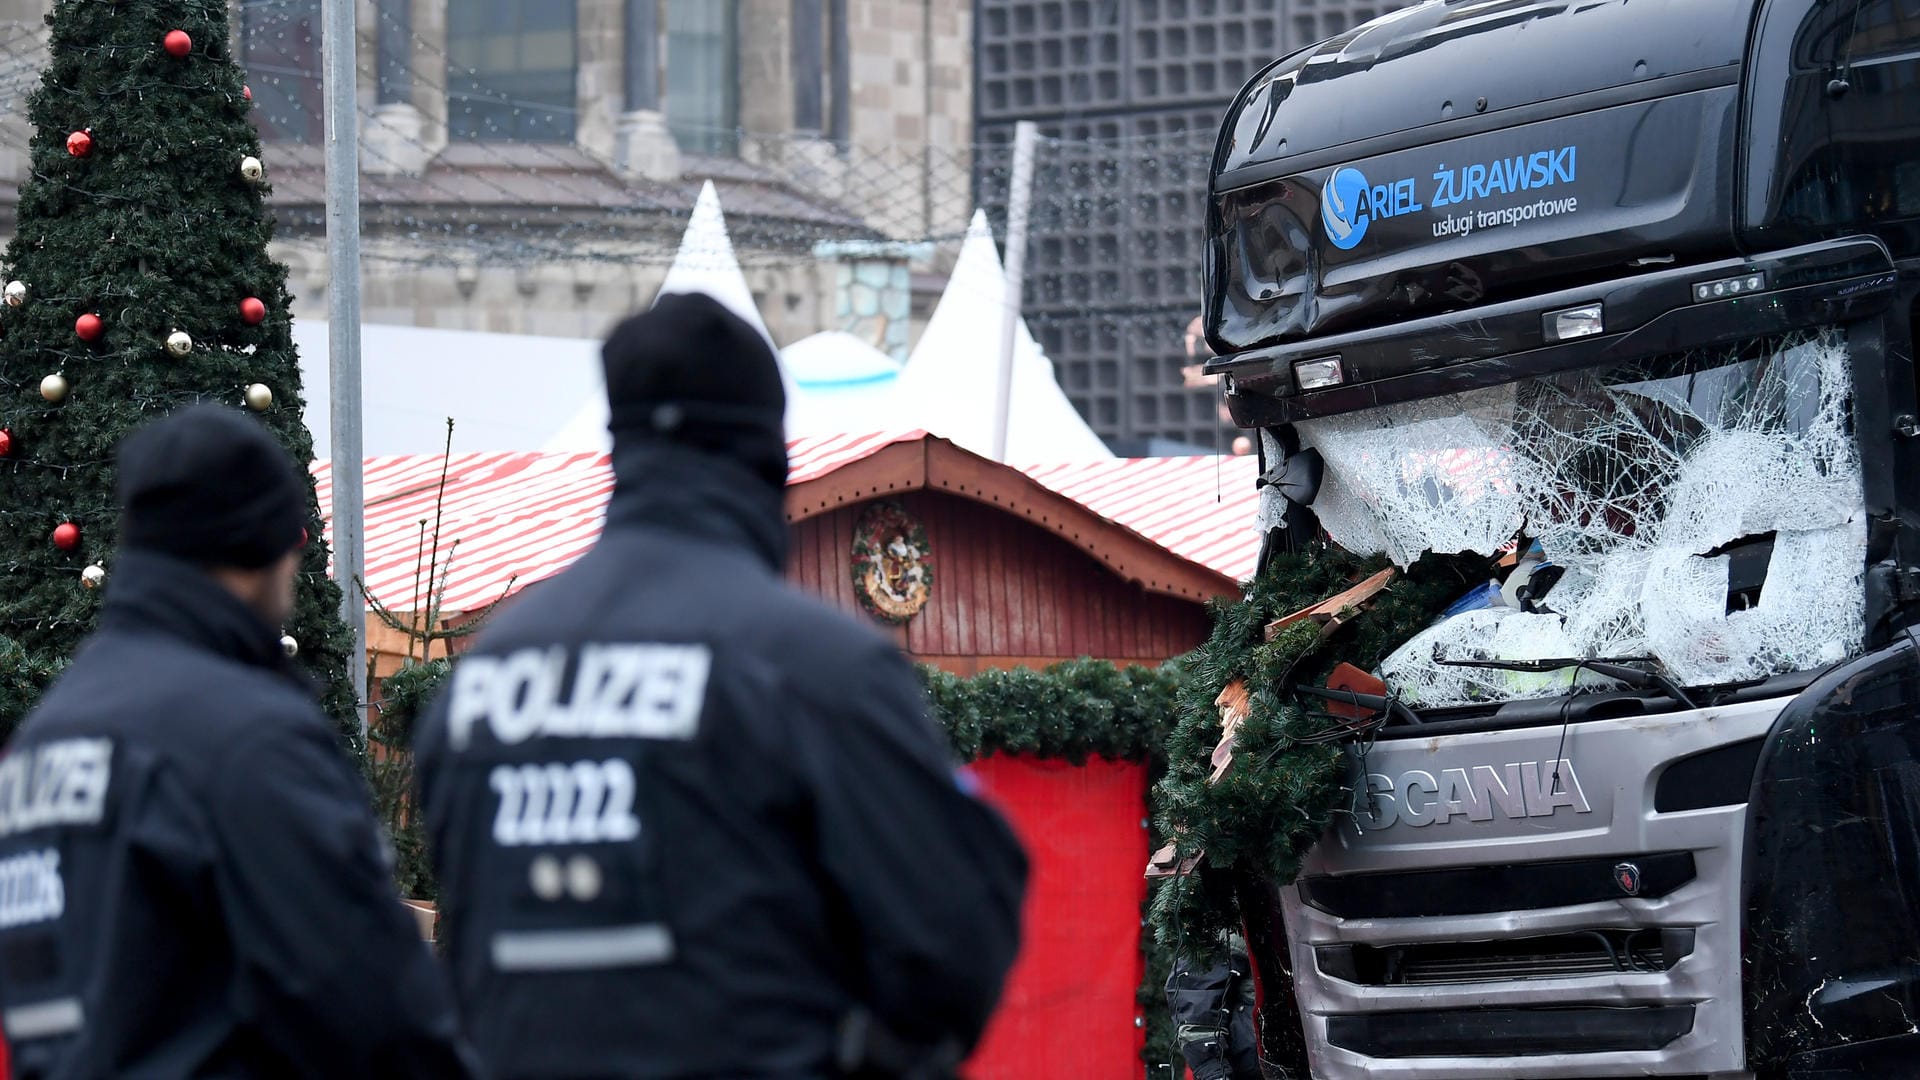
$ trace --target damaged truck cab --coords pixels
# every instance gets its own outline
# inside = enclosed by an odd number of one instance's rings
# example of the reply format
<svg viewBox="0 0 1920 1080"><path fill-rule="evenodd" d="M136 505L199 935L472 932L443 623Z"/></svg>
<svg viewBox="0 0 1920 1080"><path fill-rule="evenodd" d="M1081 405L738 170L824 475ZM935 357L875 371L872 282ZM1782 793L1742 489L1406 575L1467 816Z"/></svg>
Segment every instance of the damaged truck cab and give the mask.
<svg viewBox="0 0 1920 1080"><path fill-rule="evenodd" d="M1920 0L1430 0L1278 60L1244 88L1225 119L1210 176L1204 324L1236 423L1259 432L1267 549L1331 541L1407 564L1430 552L1510 553L1511 571L1395 653L1378 672L1402 708L1355 760L1355 801L1295 879L1246 889L1269 1049L1303 1041L1316 1078L1831 1077L1920 1075L1920 530L1920 410L1911 333L1920 286Z"/></svg>

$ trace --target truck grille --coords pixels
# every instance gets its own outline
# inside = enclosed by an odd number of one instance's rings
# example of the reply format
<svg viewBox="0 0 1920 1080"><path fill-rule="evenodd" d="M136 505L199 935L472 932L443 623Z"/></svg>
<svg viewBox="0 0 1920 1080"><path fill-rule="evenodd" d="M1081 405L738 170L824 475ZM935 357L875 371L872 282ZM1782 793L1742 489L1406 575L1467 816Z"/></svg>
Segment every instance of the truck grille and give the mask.
<svg viewBox="0 0 1920 1080"><path fill-rule="evenodd" d="M1646 1051L1660 1050L1693 1030L1696 1009L1689 1004L1648 1007L1579 1007L1501 1008L1336 1015L1328 1018L1327 1037L1330 1045L1379 1058L1525 1055Z"/></svg>
<svg viewBox="0 0 1920 1080"><path fill-rule="evenodd" d="M1292 881L1277 885L1278 910L1248 929L1288 949L1259 949L1262 977L1289 980L1315 1080L1566 1080L1636 1076L1680 1080L1745 1073L1746 1063L1741 966L1747 808L1737 789L1754 741L1768 738L1788 697L1729 702L1708 715L1591 720L1572 739L1560 724L1376 742L1369 752L1367 775L1431 777L1407 789L1448 788L1447 774L1493 763L1579 759L1590 811L1517 819L1461 813L1370 829L1343 819ZM1264 1006L1276 1021L1290 1018L1284 1004Z"/></svg>
<svg viewBox="0 0 1920 1080"><path fill-rule="evenodd" d="M1303 877L1298 883L1301 899L1319 910L1343 919L1417 918L1558 907L1623 899L1627 895L1614 878L1614 870L1624 860L1638 866L1642 878L1635 896L1645 899L1665 897L1697 877L1691 851L1634 854L1629 856L1475 866L1452 869Z"/></svg>
<svg viewBox="0 0 1920 1080"><path fill-rule="evenodd" d="M1618 973L1666 971L1694 949L1692 929L1609 928L1547 936L1487 941L1428 943L1388 946L1354 945L1319 946L1315 951L1320 970L1330 976L1366 986L1436 985Z"/></svg>

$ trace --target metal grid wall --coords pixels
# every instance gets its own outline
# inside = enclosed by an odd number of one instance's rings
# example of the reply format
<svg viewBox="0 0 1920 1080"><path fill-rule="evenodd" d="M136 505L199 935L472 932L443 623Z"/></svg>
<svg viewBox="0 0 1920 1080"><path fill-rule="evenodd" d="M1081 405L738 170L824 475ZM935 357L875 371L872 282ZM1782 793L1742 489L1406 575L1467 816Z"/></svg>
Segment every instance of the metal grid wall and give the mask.
<svg viewBox="0 0 1920 1080"><path fill-rule="evenodd" d="M1032 119L1044 137L1038 152L1024 306L1069 395L1097 431L1122 450L1142 451L1159 439L1213 448L1220 435L1213 390L1186 387L1184 330L1198 312L1205 171L1223 111L1248 78L1285 53L1403 5L1399 0L975 0L976 200L1003 226L1013 124Z"/></svg>

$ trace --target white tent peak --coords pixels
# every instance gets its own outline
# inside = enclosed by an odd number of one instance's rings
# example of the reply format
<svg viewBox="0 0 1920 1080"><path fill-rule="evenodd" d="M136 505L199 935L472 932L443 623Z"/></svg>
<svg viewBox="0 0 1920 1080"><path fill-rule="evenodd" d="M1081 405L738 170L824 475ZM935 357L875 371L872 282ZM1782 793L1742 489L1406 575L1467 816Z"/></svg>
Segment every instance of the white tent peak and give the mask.
<svg viewBox="0 0 1920 1080"><path fill-rule="evenodd" d="M732 245L717 192L709 179L703 184L682 239L657 295L673 293L705 293L751 324L771 343L771 336L757 307Z"/></svg>
<svg viewBox="0 0 1920 1080"><path fill-rule="evenodd" d="M1005 273L984 211L976 210L945 290L899 378L896 402L906 426L918 426L976 453L991 457L1003 314L1007 302ZM1112 454L1075 409L1056 381L1053 366L1021 319L1016 328L1007 447L1007 460L1016 463L1061 462L1112 458Z"/></svg>
<svg viewBox="0 0 1920 1080"><path fill-rule="evenodd" d="M654 299L669 294L704 293L750 324L774 349L773 339L758 308L732 246L718 194L711 180L704 182L677 251ZM542 448L549 450L603 450L611 447L611 437L606 430L609 412L603 395L596 395ZM788 366L775 349L788 402L787 419L790 426L795 418L793 405L800 391Z"/></svg>

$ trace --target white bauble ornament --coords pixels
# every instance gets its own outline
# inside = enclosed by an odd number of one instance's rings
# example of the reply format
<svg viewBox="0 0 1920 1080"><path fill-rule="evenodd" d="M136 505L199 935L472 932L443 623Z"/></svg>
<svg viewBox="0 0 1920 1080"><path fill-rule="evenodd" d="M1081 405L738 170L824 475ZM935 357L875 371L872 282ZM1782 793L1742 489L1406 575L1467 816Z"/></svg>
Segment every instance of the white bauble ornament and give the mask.
<svg viewBox="0 0 1920 1080"><path fill-rule="evenodd" d="M182 358L190 354L193 348L193 340L185 331L175 330L166 338L166 349L173 357Z"/></svg>
<svg viewBox="0 0 1920 1080"><path fill-rule="evenodd" d="M58 372L45 377L40 385L40 391L44 399L53 403L62 402L67 396L70 388L67 380Z"/></svg>
<svg viewBox="0 0 1920 1080"><path fill-rule="evenodd" d="M263 412L272 407L273 397L271 390L265 385L258 382L249 386L245 392L245 401L248 407L256 411Z"/></svg>

